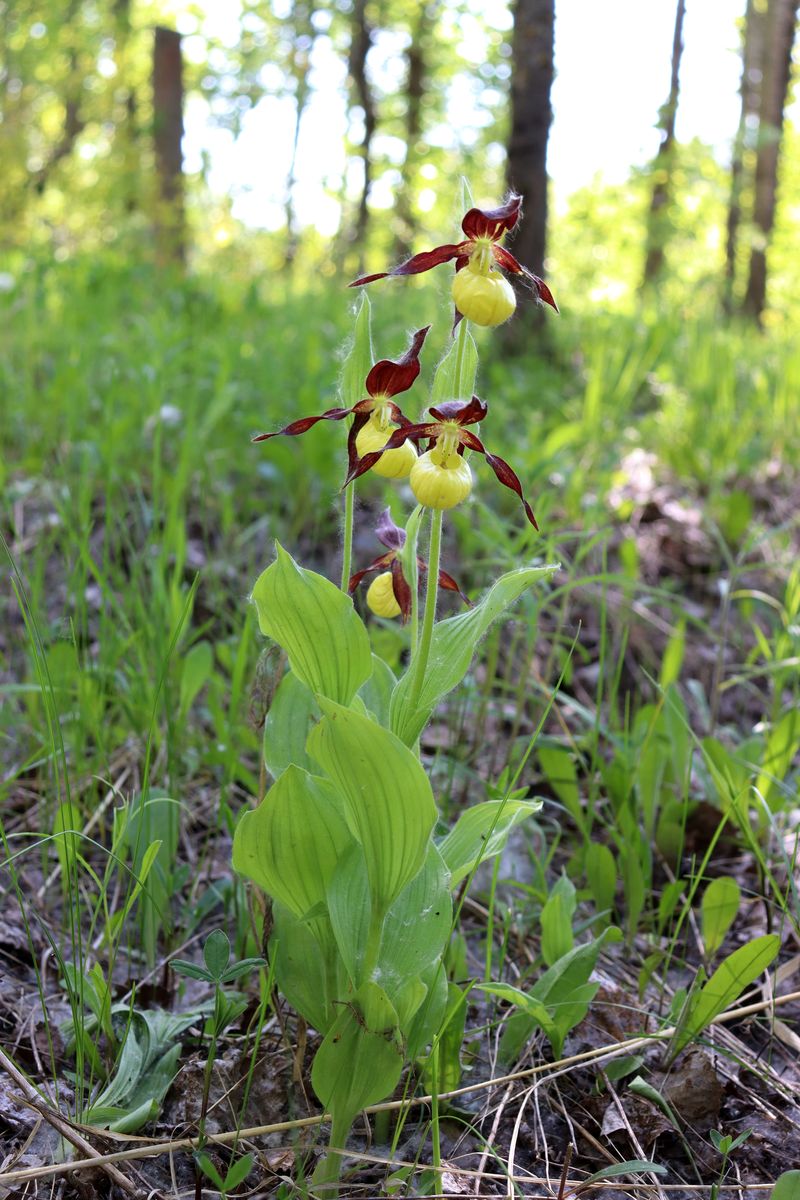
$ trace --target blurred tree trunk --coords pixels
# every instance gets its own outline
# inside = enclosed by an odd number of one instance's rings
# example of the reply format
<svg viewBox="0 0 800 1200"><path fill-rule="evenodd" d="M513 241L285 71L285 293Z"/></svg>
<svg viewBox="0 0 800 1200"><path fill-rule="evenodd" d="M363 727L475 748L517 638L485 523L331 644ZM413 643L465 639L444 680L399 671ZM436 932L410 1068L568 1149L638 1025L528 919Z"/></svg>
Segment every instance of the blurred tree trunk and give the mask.
<svg viewBox="0 0 800 1200"><path fill-rule="evenodd" d="M112 11L114 26L114 58L120 85L116 91L112 118L115 128L115 149L121 165L123 203L125 211L129 214L139 209L139 177L140 167L138 142L139 138L136 89L132 77L131 30L131 0L114 0Z"/></svg>
<svg viewBox="0 0 800 1200"><path fill-rule="evenodd" d="M800 0L768 0L766 17L767 26L763 61L754 188L753 217L756 230L751 251L748 282L743 304L743 313L760 323L766 299L767 273L767 250L774 222L782 130L791 73L792 50Z"/></svg>
<svg viewBox="0 0 800 1200"><path fill-rule="evenodd" d="M63 16L65 27L68 31L68 74L63 98L64 118L61 135L41 166L33 175L31 181L36 192L40 195L45 191L51 175L60 162L71 154L77 139L82 132L86 124L81 111L85 64L81 62L77 26L79 0L72 0Z"/></svg>
<svg viewBox="0 0 800 1200"><path fill-rule="evenodd" d="M677 0L673 36L671 78L668 100L661 110L659 121L661 132L661 140L654 164L654 179L647 225L647 250L642 283L646 286L656 281L663 270L665 247L668 235L667 209L669 204L674 151L676 117L679 99L679 83L680 65L683 49L683 27L685 12L685 0Z"/></svg>
<svg viewBox="0 0 800 1200"><path fill-rule="evenodd" d="M368 201L372 180L371 145L376 126L376 112L374 99L367 74L367 58L372 42L372 29L367 20L366 11L367 0L354 0L352 15L352 30L349 60L349 72L354 85L358 102L363 112L364 131L359 154L363 164L363 182L352 239L356 243L360 265L362 265L369 218Z"/></svg>
<svg viewBox="0 0 800 1200"><path fill-rule="evenodd" d="M426 84L426 37L432 25L438 6L437 2L421 5L418 10L416 23L412 28L411 39L406 56L407 63L405 93L405 135L406 149L401 181L396 200L396 214L398 225L396 237L396 258L403 258L412 252L416 231L416 223L413 205L414 177L417 160L416 148L422 129L422 105Z"/></svg>
<svg viewBox="0 0 800 1200"><path fill-rule="evenodd" d="M726 231L726 263L723 296L723 308L729 315L732 311L736 272L736 263L739 231L742 219L742 205L746 179L745 156L754 141L754 127L757 123L766 31L765 12L754 0L747 0L742 37L742 71L740 87L741 107L738 127L733 147L731 166L731 186Z"/></svg>
<svg viewBox="0 0 800 1200"><path fill-rule="evenodd" d="M183 85L181 35L175 31L158 25L155 30L152 79L153 89L153 130L157 178L156 227L157 254L160 262L184 263L186 254L182 143L183 129Z"/></svg>
<svg viewBox="0 0 800 1200"><path fill-rule="evenodd" d="M291 72L294 81L295 119L291 156L287 179L285 211L287 231L285 265L290 267L296 255L298 246L298 234L295 221L294 196L298 147L302 120L311 92L309 80L311 54L316 36L316 32L312 21L314 6L306 0L296 0L289 23L292 34Z"/></svg>
<svg viewBox="0 0 800 1200"><path fill-rule="evenodd" d="M512 249L516 257L535 274L544 275L548 208L547 145L552 116L550 95L554 76L555 0L515 0L513 11L514 24L512 37L511 120L507 160L507 183L512 190L522 195L524 200L524 219L515 235ZM532 326L541 328L542 314L538 306L528 305L523 314L508 326L505 341L509 347L522 344Z"/></svg>

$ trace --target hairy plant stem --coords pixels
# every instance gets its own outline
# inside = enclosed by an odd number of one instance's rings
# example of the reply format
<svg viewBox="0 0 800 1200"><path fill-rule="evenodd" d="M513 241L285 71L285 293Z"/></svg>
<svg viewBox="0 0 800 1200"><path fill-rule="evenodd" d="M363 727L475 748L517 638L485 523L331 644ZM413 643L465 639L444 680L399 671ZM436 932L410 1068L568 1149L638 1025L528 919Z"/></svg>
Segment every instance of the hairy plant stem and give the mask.
<svg viewBox="0 0 800 1200"><path fill-rule="evenodd" d="M456 355L456 362L454 378L455 399L461 399L462 378L463 370L463 359L467 336L469 321L463 317L459 325Z"/></svg>
<svg viewBox="0 0 800 1200"><path fill-rule="evenodd" d="M345 490L345 501L343 539L341 590L347 592L351 572L354 517L354 484L350 484Z"/></svg>
<svg viewBox="0 0 800 1200"><path fill-rule="evenodd" d="M421 633L418 647L413 664L414 673L410 696L410 705L412 709L416 708L423 686L432 640L437 600L443 514L442 509L435 509L432 514L425 606Z"/></svg>

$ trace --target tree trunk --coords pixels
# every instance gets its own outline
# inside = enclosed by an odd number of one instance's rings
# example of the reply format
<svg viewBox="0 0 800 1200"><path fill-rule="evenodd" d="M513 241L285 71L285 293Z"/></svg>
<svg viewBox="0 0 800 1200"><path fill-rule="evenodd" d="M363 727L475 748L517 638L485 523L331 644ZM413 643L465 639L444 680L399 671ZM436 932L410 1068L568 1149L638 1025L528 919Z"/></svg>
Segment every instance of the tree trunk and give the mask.
<svg viewBox="0 0 800 1200"><path fill-rule="evenodd" d="M666 215L669 202L676 119L679 97L679 81L680 65L683 49L683 25L685 13L685 0L678 0L673 35L671 80L668 99L660 114L661 140L654 164L654 181L648 218L647 235L647 250L643 280L645 286L655 282L663 269L665 247L668 235Z"/></svg>
<svg viewBox="0 0 800 1200"><path fill-rule="evenodd" d="M183 130L183 89L181 35L173 30L158 26L155 32L152 82L154 118L153 126L157 182L156 223L156 241L159 261L183 264L185 260L185 225L182 142Z"/></svg>
<svg viewBox="0 0 800 1200"><path fill-rule="evenodd" d="M745 154L755 142L753 128L757 121L764 56L765 34L765 12L759 9L753 0L747 0L742 39L742 71L740 87L741 106L739 123L733 147L731 166L731 186L726 229L726 263L723 296L723 308L729 315L733 310L733 300L736 277L736 264L739 230L742 219L742 203L746 180Z"/></svg>
<svg viewBox="0 0 800 1200"><path fill-rule="evenodd" d="M507 164L508 186L523 196L525 216L514 239L513 252L520 261L537 275L544 275L548 197L546 162L548 137L552 118L550 95L554 74L554 46L555 0L516 0L514 7L514 23L512 45L511 117Z"/></svg>
<svg viewBox="0 0 800 1200"><path fill-rule="evenodd" d="M743 304L744 313L760 324L766 298L767 274L767 250L774 222L780 149L785 106L789 89L792 53L799 0L769 0L767 8L767 31L759 119L758 144L755 173L753 217L756 231L751 252L748 282Z"/></svg>
<svg viewBox="0 0 800 1200"><path fill-rule="evenodd" d="M397 228L395 254L398 259L404 258L412 252L415 239L416 227L413 206L414 176L417 159L416 146L422 130L422 105L426 84L426 39L438 7L438 3L420 5L407 52L405 127L406 151L396 203Z"/></svg>
<svg viewBox="0 0 800 1200"><path fill-rule="evenodd" d="M130 214L139 208L139 176L140 172L138 116L136 91L132 78L131 19L131 0L114 0L112 9L115 48L114 56L120 87L115 90L115 98L111 116L115 129L114 137L115 153L120 166L125 212Z"/></svg>
<svg viewBox="0 0 800 1200"><path fill-rule="evenodd" d="M363 111L364 129L360 150L363 167L363 180L353 237L358 249L359 261L363 260L369 218L368 201L372 180L371 145L376 126L376 115L374 99L367 75L367 56L372 43L372 30L366 18L366 0L355 0L352 15L352 36L349 60L349 72L354 85L359 104Z"/></svg>

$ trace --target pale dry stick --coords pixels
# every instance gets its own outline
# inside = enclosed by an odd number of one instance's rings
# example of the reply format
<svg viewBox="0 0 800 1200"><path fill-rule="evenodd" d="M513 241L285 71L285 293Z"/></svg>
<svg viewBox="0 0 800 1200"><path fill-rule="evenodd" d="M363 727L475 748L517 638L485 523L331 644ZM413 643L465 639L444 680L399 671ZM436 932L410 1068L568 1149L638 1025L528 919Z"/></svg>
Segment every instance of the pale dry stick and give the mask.
<svg viewBox="0 0 800 1200"><path fill-rule="evenodd" d="M440 1094L440 1099L451 1099L514 1081L551 1072L537 1087L579 1063L598 1061L660 1041L668 1040L677 1032L674 1026L658 1033L632 1038L570 1056L553 1063L545 1063L495 1079L481 1081ZM119 1139L140 1143L136 1148L65 1164L55 1164L0 1174L0 1184L41 1178L110 1163L129 1161L144 1157L153 1157L179 1150L194 1150L198 1139L189 1137L166 1142L140 1137ZM321 1125L330 1120L329 1114L324 1114L282 1122L207 1135L207 1143L225 1145L237 1140ZM800 990L768 1001L764 1001L725 1011L710 1022L711 1026L722 1024L800 1000ZM410 1106L430 1105L431 1095L367 1106L363 1112L371 1114L383 1111L397 1111ZM334 1149L333 1152L353 1157L350 1151ZM501 1181L507 1178L506 1173L496 1173ZM107 1131L93 1131L108 1137Z"/></svg>
<svg viewBox="0 0 800 1200"><path fill-rule="evenodd" d="M616 1090L607 1076L603 1071L603 1076L608 1092L624 1126L635 1152L641 1161L646 1161L646 1154L630 1122ZM663 1194L658 1179L651 1175L652 1181L660 1200L663 1200Z"/></svg>
<svg viewBox="0 0 800 1200"><path fill-rule="evenodd" d="M536 1084L526 1089L522 1097L512 1130L507 1157L507 1166L509 1173L509 1178L507 1184L507 1196L509 1200L513 1200L514 1188L512 1181L514 1170L515 1153L523 1116L527 1104L536 1089Z"/></svg>
<svg viewBox="0 0 800 1200"><path fill-rule="evenodd" d="M504 1111L513 1090L513 1085L509 1084L497 1108L491 1129L485 1141L483 1150L478 1164L475 1185L475 1196L479 1193L482 1177L497 1130Z"/></svg>
<svg viewBox="0 0 800 1200"><path fill-rule="evenodd" d="M88 1157L86 1165L99 1167L125 1192L134 1196L138 1196L138 1189L121 1171L111 1164L102 1162L103 1156L58 1113L47 1107L33 1085L0 1048L0 1066L19 1089L26 1104L53 1127L60 1135Z"/></svg>
<svg viewBox="0 0 800 1200"><path fill-rule="evenodd" d="M124 769L122 774L116 783L107 783L108 790L100 803L82 829L80 836L85 837L91 832L113 800L119 795L121 788L133 769L129 766ZM41 903L46 893L58 878L61 872L61 864L59 861L54 867L47 878L40 886L35 895L36 903Z"/></svg>

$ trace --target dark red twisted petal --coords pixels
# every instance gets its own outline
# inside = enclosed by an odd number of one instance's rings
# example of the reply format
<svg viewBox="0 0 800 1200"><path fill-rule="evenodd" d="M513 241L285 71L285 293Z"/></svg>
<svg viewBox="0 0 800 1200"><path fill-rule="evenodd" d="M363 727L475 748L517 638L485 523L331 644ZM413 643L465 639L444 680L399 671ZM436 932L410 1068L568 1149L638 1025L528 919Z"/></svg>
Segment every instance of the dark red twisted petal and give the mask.
<svg viewBox="0 0 800 1200"><path fill-rule="evenodd" d="M368 453L351 464L346 478L343 485L345 487L372 468L384 452L398 448L404 444L406 440L410 439L416 443L422 438L436 436L440 430L440 425L432 423L423 424L409 424L398 429L391 435L386 444L381 450Z"/></svg>
<svg viewBox="0 0 800 1200"><path fill-rule="evenodd" d="M458 255L455 264L455 269L457 273L469 264L470 258L470 254Z"/></svg>
<svg viewBox="0 0 800 1200"><path fill-rule="evenodd" d="M485 448L479 438L474 434L465 429L460 432L460 438L461 446L468 448L473 451L478 453L485 454Z"/></svg>
<svg viewBox="0 0 800 1200"><path fill-rule="evenodd" d="M420 373L419 353L431 326L427 326L417 331L414 335L408 349L399 360L381 360L372 367L366 379L366 390L370 396L393 396L410 388Z"/></svg>
<svg viewBox="0 0 800 1200"><path fill-rule="evenodd" d="M527 518L535 529L539 530L532 508L523 495L521 484L519 478L509 464L503 459L484 450L485 459L494 472L499 482L514 492L522 502Z"/></svg>
<svg viewBox="0 0 800 1200"><path fill-rule="evenodd" d="M524 275L533 284L538 302L550 305L557 314L560 311L550 289L542 279L523 268Z"/></svg>
<svg viewBox="0 0 800 1200"><path fill-rule="evenodd" d="M495 243L491 248L493 256L499 266L513 274L523 274L526 270L520 263L513 254L503 247Z"/></svg>
<svg viewBox="0 0 800 1200"><path fill-rule="evenodd" d="M380 556L375 559L365 568L353 574L350 578L348 584L348 591L351 595L367 575L388 567L394 558L394 554L391 552Z"/></svg>
<svg viewBox="0 0 800 1200"><path fill-rule="evenodd" d="M468 239L488 237L495 241L515 226L521 214L522 196L512 194L504 205L491 210L469 209L462 222L462 229Z"/></svg>
<svg viewBox="0 0 800 1200"><path fill-rule="evenodd" d="M332 408L319 415L297 419L278 431L256 435L251 439L254 443L268 440L274 437L283 435L290 436L297 436L303 434L321 420L342 420L355 410L347 408Z"/></svg>
<svg viewBox="0 0 800 1200"><path fill-rule="evenodd" d="M374 531L379 541L390 550L398 551L403 548L406 540L406 530L394 524L389 506L382 511Z"/></svg>
<svg viewBox="0 0 800 1200"><path fill-rule="evenodd" d="M391 565L393 592L401 611L403 624L409 619L412 611L412 595L410 587L404 576L401 563L398 559L394 558Z"/></svg>
<svg viewBox="0 0 800 1200"><path fill-rule="evenodd" d="M453 421L462 426L477 423L485 419L488 413L488 405L473 394L471 400L453 400L445 401L435 407L431 407L428 411L440 421Z"/></svg>
<svg viewBox="0 0 800 1200"><path fill-rule="evenodd" d="M455 580L448 574L440 569L438 577L439 586L444 589L456 592L468 607L472 607L472 603L467 596L463 593Z"/></svg>
<svg viewBox="0 0 800 1200"><path fill-rule="evenodd" d="M391 276L405 276L425 272L442 263L448 262L464 253L467 243L462 242L458 244L445 244L417 254L386 272L378 273L361 277L349 284L350 287L362 286L383 278Z"/></svg>
<svg viewBox="0 0 800 1200"><path fill-rule="evenodd" d="M352 471L359 461L359 457L356 445L356 439L358 434L368 421L371 408L364 410L361 406L366 402L361 402L357 406L354 418L348 434L347 446L348 454L348 480Z"/></svg>

